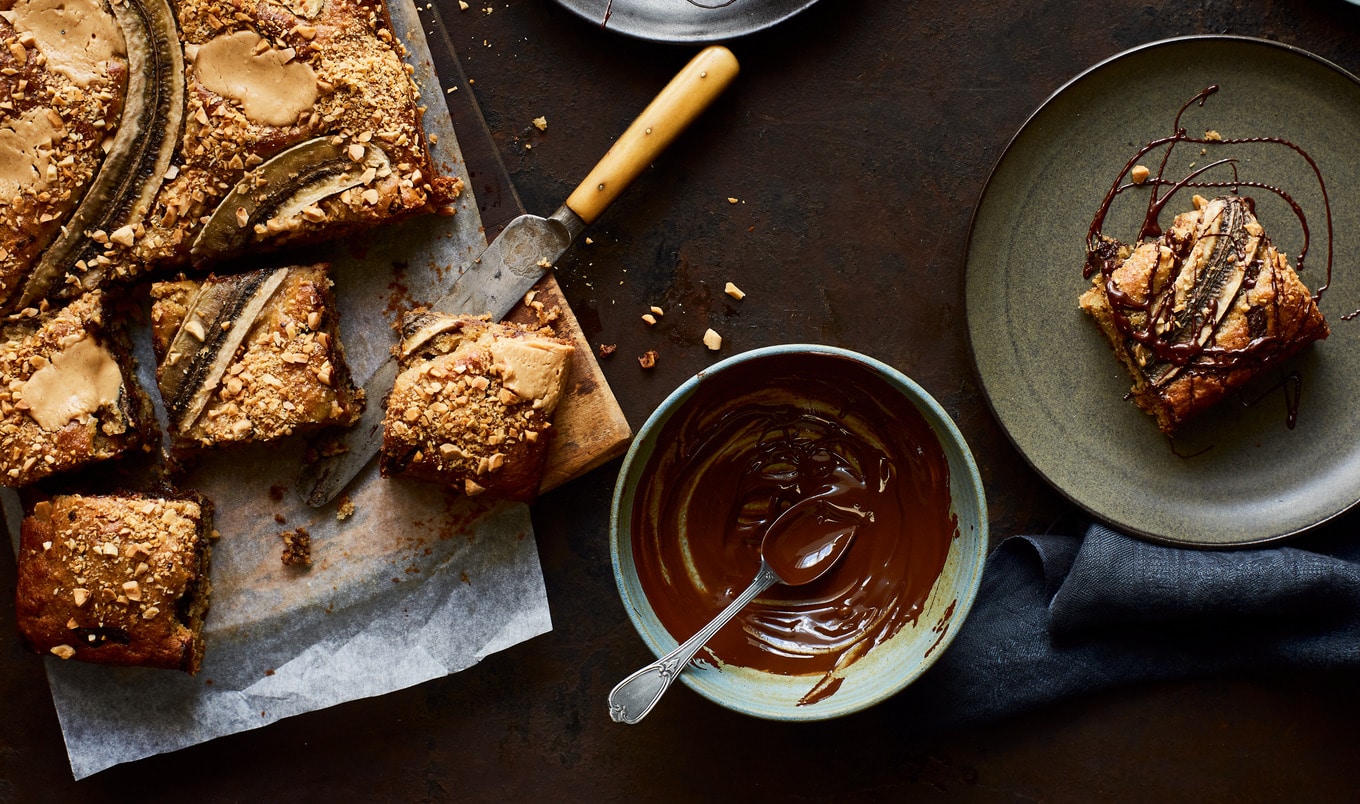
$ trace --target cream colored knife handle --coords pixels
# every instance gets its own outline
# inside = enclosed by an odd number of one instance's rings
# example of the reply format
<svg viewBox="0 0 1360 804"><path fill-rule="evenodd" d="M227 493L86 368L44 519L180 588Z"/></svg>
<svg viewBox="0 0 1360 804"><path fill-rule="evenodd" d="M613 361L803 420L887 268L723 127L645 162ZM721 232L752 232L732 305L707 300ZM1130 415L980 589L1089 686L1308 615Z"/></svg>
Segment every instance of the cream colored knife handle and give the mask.
<svg viewBox="0 0 1360 804"><path fill-rule="evenodd" d="M675 76L613 145L566 201L566 205L588 224L594 222L623 191L730 84L740 69L734 55L724 46L711 46L700 52Z"/></svg>

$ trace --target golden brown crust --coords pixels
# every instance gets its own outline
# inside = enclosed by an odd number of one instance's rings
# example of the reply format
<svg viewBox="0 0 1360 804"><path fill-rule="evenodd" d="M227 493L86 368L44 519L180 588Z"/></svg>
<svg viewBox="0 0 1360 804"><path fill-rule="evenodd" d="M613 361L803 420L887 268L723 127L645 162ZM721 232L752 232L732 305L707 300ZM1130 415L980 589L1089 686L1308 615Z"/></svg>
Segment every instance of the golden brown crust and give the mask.
<svg viewBox="0 0 1360 804"><path fill-rule="evenodd" d="M356 188L319 201L314 210L263 224L252 250L332 238L347 232L420 212L430 212L451 201L461 188L458 181L437 176L429 158L418 110L418 93L401 58L405 49L394 40L385 6L373 1L261 3L185 0L175 3L186 54L187 104L183 142L175 158L175 175L163 185L130 257L151 267L181 267L188 261L189 249L204 220L247 171L294 144L325 136L341 147L382 148L392 169ZM262 36L264 47L293 54L290 64L305 65L314 74L319 93L313 106L289 124L273 125L249 118L240 101L207 89L195 70L194 60L201 48L217 38L246 30Z"/></svg>
<svg viewBox="0 0 1360 804"><path fill-rule="evenodd" d="M446 209L462 188L459 178L439 176L429 156L416 87L401 44L395 40L386 6L378 0L290 0L276 4L241 0L179 0L174 6L185 56L184 125L168 169L145 182L159 186L145 214L86 232L96 255L59 269L71 272L65 278L44 276L26 288L41 257L83 197L104 156L100 144L116 128L127 85L127 64L111 59L102 81L75 88L60 74L43 70L39 51L21 44L26 35L0 20L0 124L35 110L44 126L49 111L62 126L45 169L57 172L0 209L15 227L0 235L0 306L18 307L20 289L31 296L64 297L109 281L127 281L150 270L209 265L244 254L333 239L376 224ZM251 37L264 57L288 79L275 85L304 86L316 95L288 115L264 114L250 105L271 82L268 74L233 87L232 81L254 68L240 68L227 83L195 62L201 53L234 36ZM316 178L334 173L334 164L319 173L272 167L271 159L299 145L324 143L362 167L343 181ZM191 251L219 210L215 232L232 234L228 242ZM247 53L225 61L238 66L253 57ZM238 206L236 192L255 199ZM246 223L234 232L238 209ZM17 1L0 0L0 12Z"/></svg>
<svg viewBox="0 0 1360 804"><path fill-rule="evenodd" d="M201 416L184 428L172 421L172 433L179 448L231 443L270 441L303 431L325 426L354 424L363 410L362 391L353 387L338 335L338 315L326 264L279 269L287 274L235 352ZM163 378L169 345L185 321L189 306L203 283L190 280L153 284L152 324L154 344L161 366L157 375ZM206 282L238 281L241 277L209 278Z"/></svg>
<svg viewBox="0 0 1360 804"><path fill-rule="evenodd" d="M98 496L62 495L36 503L22 524L15 614L25 642L36 651L96 663L197 671L203 655L202 624L208 601L207 563L210 550L211 510L206 501L135 496Z"/></svg>
<svg viewBox="0 0 1360 804"><path fill-rule="evenodd" d="M1314 299L1285 256L1273 246L1252 214L1242 227L1246 253L1254 255L1241 274L1241 285L1195 357L1179 367L1158 359L1151 348L1134 340L1119 326L1110 295L1110 286L1125 296L1119 308L1135 330L1148 329L1154 308L1180 312L1188 307L1196 272L1203 270L1204 255L1218 235L1216 216L1223 216L1224 199L1207 200L1196 198L1196 210L1180 214L1164 238L1125 248L1109 279L1098 273L1080 300L1080 307L1097 322L1115 354L1133 379L1132 397L1139 407L1156 417L1160 429L1168 435L1270 366L1277 365L1311 342L1328 337L1329 328Z"/></svg>
<svg viewBox="0 0 1360 804"><path fill-rule="evenodd" d="M15 293L44 249L55 239L62 225L79 202L105 156L100 144L117 127L127 80L127 63L122 53L103 64L103 72L83 86L52 67L31 32L18 30L4 16L0 16L0 129L42 131L51 137L48 145L26 155L39 157L29 164L31 179L11 188L0 180L0 190L15 189L16 193L0 192L0 258L0 302ZM13 147L25 137L0 137L0 159L11 165L29 161ZM0 11L11 11L15 5L14 0L0 0Z"/></svg>
<svg viewBox="0 0 1360 804"><path fill-rule="evenodd" d="M88 293L63 309L7 320L0 329L0 484L20 487L51 474L119 456L144 442L143 429L153 427L149 402L136 380L122 333L107 327L102 293ZM96 343L117 364L123 380L115 399L51 428L39 423L32 408L33 394L28 384L40 370L53 371L54 360L75 345L81 347Z"/></svg>
<svg viewBox="0 0 1360 804"><path fill-rule="evenodd" d="M405 317L400 355L400 371L387 402L381 463L382 475L432 481L470 495L481 494L523 501L531 501L537 495L552 429L551 418L565 382L565 369L572 350L570 343L517 325L489 323L484 317L452 316L415 311ZM520 357L524 349L532 350L530 358Z"/></svg>

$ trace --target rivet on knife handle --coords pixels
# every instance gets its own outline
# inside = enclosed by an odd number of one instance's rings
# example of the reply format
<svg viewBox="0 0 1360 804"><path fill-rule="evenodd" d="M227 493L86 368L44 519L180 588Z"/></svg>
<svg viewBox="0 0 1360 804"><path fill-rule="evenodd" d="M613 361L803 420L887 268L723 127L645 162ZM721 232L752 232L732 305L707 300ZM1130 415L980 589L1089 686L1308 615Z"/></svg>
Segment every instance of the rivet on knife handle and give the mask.
<svg viewBox="0 0 1360 804"><path fill-rule="evenodd" d="M740 69L734 55L724 46L711 46L700 52L678 73L619 138L567 200L566 205L588 224L593 223L618 196L730 84Z"/></svg>

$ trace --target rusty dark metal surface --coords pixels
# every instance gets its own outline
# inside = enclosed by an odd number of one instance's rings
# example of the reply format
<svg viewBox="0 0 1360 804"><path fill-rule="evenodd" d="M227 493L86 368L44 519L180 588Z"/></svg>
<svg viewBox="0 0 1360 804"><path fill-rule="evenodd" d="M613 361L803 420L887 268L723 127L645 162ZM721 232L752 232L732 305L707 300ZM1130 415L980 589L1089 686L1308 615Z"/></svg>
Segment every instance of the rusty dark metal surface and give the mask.
<svg viewBox="0 0 1360 804"><path fill-rule="evenodd" d="M1027 467L994 422L977 388L964 332L962 265L971 210L1008 139L1042 100L1085 67L1134 45L1169 36L1212 32L1259 36L1296 45L1360 72L1360 9L1338 0L969 3L935 0L837 0L818 5L771 31L730 43L744 67L736 85L600 221L557 272L590 340L619 347L603 366L627 416L636 427L678 383L723 355L768 343L814 341L856 349L900 367L942 401L974 448L987 488L995 541L1013 533L1079 529L1083 519ZM504 800L692 800L733 794L760 800L1141 801L1352 800L1360 783L1360 678L1336 671L1193 680L1114 691L960 733L923 738L893 701L839 721L800 726L762 722L729 713L678 688L638 727L611 724L603 701L614 683L650 658L621 609L609 562L606 527L616 461L540 499L533 512L556 630L455 676L111 770L73 784L40 663L14 637L13 559L0 550L0 800L249 799ZM643 43L601 32L547 0L471 5L436 3L514 187L504 186L486 161L472 167L492 221L512 216L518 194L529 212L550 212L694 49ZM1306 540L1356 533L1360 520L1354 513ZM716 356L699 343L709 326L726 338ZM654 329L638 318L653 304L667 312ZM634 358L652 348L660 354L655 369L642 370ZM739 303L721 293L729 280L750 294Z"/></svg>

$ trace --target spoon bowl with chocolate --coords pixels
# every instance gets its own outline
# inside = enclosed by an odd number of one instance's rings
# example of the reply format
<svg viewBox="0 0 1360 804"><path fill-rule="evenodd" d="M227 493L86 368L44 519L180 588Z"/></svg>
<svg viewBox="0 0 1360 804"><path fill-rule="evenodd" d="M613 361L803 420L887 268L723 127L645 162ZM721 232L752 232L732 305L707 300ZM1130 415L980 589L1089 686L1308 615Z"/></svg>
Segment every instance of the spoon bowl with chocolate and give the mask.
<svg viewBox="0 0 1360 804"><path fill-rule="evenodd" d="M615 488L610 543L616 578L626 610L644 641L661 660L626 680L611 698L611 716L626 723L642 718L674 677L721 706L763 718L794 721L826 719L866 708L900 691L938 658L967 613L976 592L987 543L986 511L979 474L966 444L946 412L919 386L886 364L841 348L785 344L758 349L721 361L680 386L639 430ZM668 656L694 634L694 651ZM703 629L722 614L731 622Z"/></svg>
<svg viewBox="0 0 1360 804"><path fill-rule="evenodd" d="M630 675L613 689L608 698L611 717L616 722L637 723L651 711L669 686L711 638L761 593L777 583L798 586L813 582L827 573L845 553L854 537L859 522L872 519L872 514L860 511L857 507L843 508L823 499L813 497L798 502L783 511L769 526L761 542L761 564L750 586L693 636L669 653Z"/></svg>

